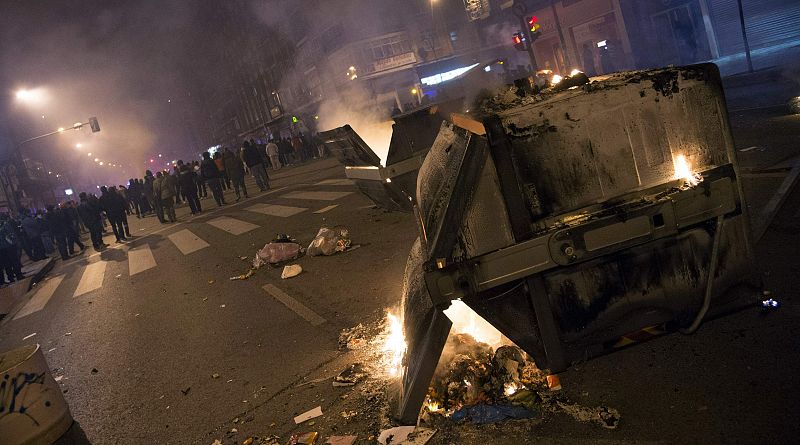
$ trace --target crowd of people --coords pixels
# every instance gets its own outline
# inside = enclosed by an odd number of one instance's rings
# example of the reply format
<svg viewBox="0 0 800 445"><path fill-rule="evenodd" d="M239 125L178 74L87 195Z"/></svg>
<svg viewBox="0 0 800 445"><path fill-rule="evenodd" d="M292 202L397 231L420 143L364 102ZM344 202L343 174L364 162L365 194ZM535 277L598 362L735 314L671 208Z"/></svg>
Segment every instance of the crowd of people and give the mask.
<svg viewBox="0 0 800 445"><path fill-rule="evenodd" d="M80 239L82 234L87 233L94 249L100 252L109 246L102 240L109 226L119 244L132 238L128 223L128 216L143 218L155 215L162 224L177 222L175 207L186 203L192 215L200 214L203 210L201 200L208 198L209 192L218 207L226 205L223 190L233 190L237 201L249 197L245 181L246 173L252 175L261 192L270 188L268 169L274 170L323 156L323 151L300 133L292 138L274 139L263 145L252 139L243 142L237 154L226 146L214 153L204 152L200 161L185 162L179 159L170 169L154 172L147 170L143 178L130 178L127 185L99 187L100 197L93 193L80 192L78 202L70 200L57 205L48 205L44 210L21 209L17 218L7 213L0 214L0 286L23 278L21 258L23 251L32 262L38 262L57 252L63 261L87 249Z"/></svg>

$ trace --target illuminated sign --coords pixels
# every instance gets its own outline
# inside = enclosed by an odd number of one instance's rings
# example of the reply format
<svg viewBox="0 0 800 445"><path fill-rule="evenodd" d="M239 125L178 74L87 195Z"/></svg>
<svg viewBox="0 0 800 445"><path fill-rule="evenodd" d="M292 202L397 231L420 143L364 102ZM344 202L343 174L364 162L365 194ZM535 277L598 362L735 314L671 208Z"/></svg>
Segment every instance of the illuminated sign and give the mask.
<svg viewBox="0 0 800 445"><path fill-rule="evenodd" d="M465 73L479 65L479 63L475 63L475 64L465 67L458 68L453 70L420 79L422 84L430 86L434 85L451 80Z"/></svg>

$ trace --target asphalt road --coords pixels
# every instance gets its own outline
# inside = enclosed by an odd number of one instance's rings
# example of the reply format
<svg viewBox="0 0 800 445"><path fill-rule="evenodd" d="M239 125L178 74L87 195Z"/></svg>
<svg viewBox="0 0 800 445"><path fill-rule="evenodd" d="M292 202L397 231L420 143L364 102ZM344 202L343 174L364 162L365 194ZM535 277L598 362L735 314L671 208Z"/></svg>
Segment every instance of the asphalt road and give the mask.
<svg viewBox="0 0 800 445"><path fill-rule="evenodd" d="M379 211L351 185L338 181L344 173L336 161L327 160L280 172L270 192L217 210L209 199L202 202L212 210L193 220L182 214L181 223L162 226L152 219L131 220L137 239L103 253L58 264L48 280L61 280L42 309L0 325L0 351L26 343L40 343L64 390L74 416L89 442L96 444L181 443L241 443L248 435L285 434L297 430L291 416L320 404L330 416L316 426L326 435L346 423L336 416L353 399L327 385L296 387L295 383L328 376L356 358L336 350L339 329L379 319L384 309L399 302L403 266L416 229L411 215ZM793 443L800 431L800 387L797 383L800 312L797 308L800 269L796 254L800 249L800 187L795 187L755 250L766 285L784 305L781 310L766 316L753 309L707 323L693 336L669 335L581 364L561 376L567 395L584 405L611 405L623 414L620 429L608 431L561 416L539 419L522 429L505 424L481 429L458 427L433 439L430 444L513 443ZM796 144L800 118L756 110L731 116L740 158L748 204L756 222L800 153ZM307 244L322 225L347 225L360 249L331 257L299 259L305 271L298 277L281 281L279 269L262 268L248 281L228 281L248 268L240 256L250 257L278 233L287 233ZM369 419L345 427L363 438L376 432L376 424ZM309 323L310 312L291 310L299 301L324 323ZM284 293L277 298L263 288L271 284ZM237 417L248 418L246 425L231 423ZM87 292L75 296L82 279ZM169 238L182 231L184 242ZM265 208L258 203L285 206ZM314 212L336 205L322 214Z"/></svg>
<svg viewBox="0 0 800 445"><path fill-rule="evenodd" d="M417 233L409 215L379 211L347 181L324 181L343 178L343 170L336 160L323 160L277 174L270 191L218 209L210 198L201 202L211 211L190 219L183 208L177 224L160 225L152 216L143 220L129 219L135 239L101 253L59 263L39 289L52 280L59 282L41 310L7 321L0 329L0 351L31 343L40 343L55 375L64 375L61 384L73 415L92 444L192 443L232 417L273 394L336 355L339 330L377 316L386 307L399 301L401 279L408 247ZM296 262L305 270L297 277L282 281L279 269L263 268L247 281L229 281L229 277L245 273L256 251L280 233L286 233L307 245L322 225L341 225L351 229L354 242L362 248L332 257L305 257ZM262 288L269 283L325 320L316 327ZM170 235L182 233L183 241L172 242ZM184 254L181 249L200 249Z"/></svg>

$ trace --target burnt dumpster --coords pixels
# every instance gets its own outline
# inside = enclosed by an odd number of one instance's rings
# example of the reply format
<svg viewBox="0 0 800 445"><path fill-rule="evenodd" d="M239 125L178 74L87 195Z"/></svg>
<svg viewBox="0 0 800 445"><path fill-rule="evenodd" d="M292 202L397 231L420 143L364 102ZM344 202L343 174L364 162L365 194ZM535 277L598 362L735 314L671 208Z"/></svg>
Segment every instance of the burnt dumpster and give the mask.
<svg viewBox="0 0 800 445"><path fill-rule="evenodd" d="M620 73L581 86L528 95L515 87L499 93L484 104L480 121L468 126L443 122L419 173L415 197L420 233L408 259L404 281L403 320L408 347L394 412L400 422L414 424L452 324L442 311L458 298L532 357L539 368L549 373L563 372L573 363L609 352L621 336L652 326L692 333L706 319L753 303L760 294L760 277L753 266L746 209L737 175L737 166L718 69L713 64Z"/></svg>
<svg viewBox="0 0 800 445"><path fill-rule="evenodd" d="M353 128L348 125L319 133L320 138L328 151L334 155L345 167L345 173L348 178L354 181L359 190L378 206L390 210L411 211L417 180L417 174L431 145L438 134L440 124L448 118L450 112L458 110L463 101L457 100L440 104L430 105L395 117L385 167L381 165L381 160Z"/></svg>

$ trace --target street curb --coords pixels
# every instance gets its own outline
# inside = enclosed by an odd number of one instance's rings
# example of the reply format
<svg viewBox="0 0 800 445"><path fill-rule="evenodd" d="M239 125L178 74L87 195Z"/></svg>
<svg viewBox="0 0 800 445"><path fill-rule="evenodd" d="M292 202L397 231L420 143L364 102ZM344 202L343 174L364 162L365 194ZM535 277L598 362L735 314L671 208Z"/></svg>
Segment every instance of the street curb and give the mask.
<svg viewBox="0 0 800 445"><path fill-rule="evenodd" d="M0 326L5 324L14 317L17 312L29 301L35 286L37 284L42 281L55 266L56 259L51 257L46 260L47 262L39 270L29 277L25 278L28 283L26 291L7 307L11 307L8 313L0 315Z"/></svg>

